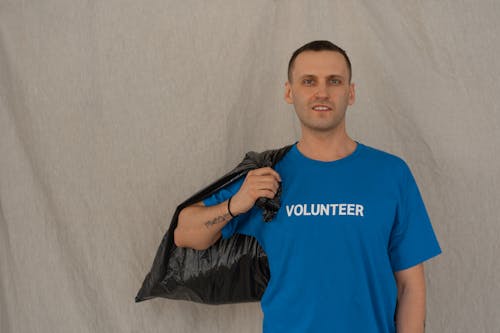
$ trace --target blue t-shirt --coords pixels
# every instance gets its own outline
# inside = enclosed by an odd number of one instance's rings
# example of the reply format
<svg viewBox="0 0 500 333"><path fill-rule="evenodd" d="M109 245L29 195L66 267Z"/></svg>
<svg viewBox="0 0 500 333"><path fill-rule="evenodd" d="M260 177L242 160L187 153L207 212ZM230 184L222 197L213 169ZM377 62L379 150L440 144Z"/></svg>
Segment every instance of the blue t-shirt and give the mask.
<svg viewBox="0 0 500 333"><path fill-rule="evenodd" d="M230 238L235 232L255 237L267 254L270 268L270 280L260 303L264 315L263 333L345 332L382 333L395 332L394 317L397 298L397 287L393 273L416 265L441 253L440 247L435 235L418 188L410 169L401 158L357 142L355 152L341 159L327 162L310 159L298 150L295 143L291 149L274 167L282 179L281 206L275 218L267 223L263 221L261 209L255 206L246 213L230 220L222 229L222 238ZM238 191L245 177L241 178L204 200L206 207L226 200Z"/></svg>

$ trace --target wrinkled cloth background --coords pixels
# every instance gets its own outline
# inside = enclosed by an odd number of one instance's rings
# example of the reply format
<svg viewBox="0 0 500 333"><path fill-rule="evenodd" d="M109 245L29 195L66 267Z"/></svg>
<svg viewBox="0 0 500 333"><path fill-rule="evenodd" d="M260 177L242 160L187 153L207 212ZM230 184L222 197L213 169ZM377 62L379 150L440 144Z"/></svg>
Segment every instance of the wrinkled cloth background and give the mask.
<svg viewBox="0 0 500 333"><path fill-rule="evenodd" d="M414 172L444 254L425 263L428 287L427 332L500 332L500 292L499 153L500 129L499 99L500 5L498 1L447 0L439 1L206 1L32 1L0 0L0 332L261 332L262 318L259 302L214 306L158 298L135 305L134 299L177 204L223 174L242 159L246 151L281 147L298 139L301 131L292 107L282 100L287 63L293 51L308 41L327 38L345 48L351 58L358 99L347 115L348 130L353 139L403 157Z"/></svg>

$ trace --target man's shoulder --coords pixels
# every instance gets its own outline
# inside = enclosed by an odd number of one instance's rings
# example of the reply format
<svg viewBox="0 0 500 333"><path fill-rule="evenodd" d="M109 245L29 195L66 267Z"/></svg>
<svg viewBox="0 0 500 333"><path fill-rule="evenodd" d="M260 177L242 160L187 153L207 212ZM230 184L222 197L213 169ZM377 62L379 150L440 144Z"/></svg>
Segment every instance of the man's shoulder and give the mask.
<svg viewBox="0 0 500 333"><path fill-rule="evenodd" d="M258 151L250 151L245 154L244 161L250 161L254 162L260 166L274 166L278 161L282 159L285 154L292 148L293 144L289 144L284 146L276 148L272 148L257 152Z"/></svg>
<svg viewBox="0 0 500 333"><path fill-rule="evenodd" d="M371 163L380 163L386 167L390 167L394 168L403 169L403 170L408 168L406 161L401 157L395 154L382 149L367 145L363 143L363 147L365 152L365 158L369 159Z"/></svg>

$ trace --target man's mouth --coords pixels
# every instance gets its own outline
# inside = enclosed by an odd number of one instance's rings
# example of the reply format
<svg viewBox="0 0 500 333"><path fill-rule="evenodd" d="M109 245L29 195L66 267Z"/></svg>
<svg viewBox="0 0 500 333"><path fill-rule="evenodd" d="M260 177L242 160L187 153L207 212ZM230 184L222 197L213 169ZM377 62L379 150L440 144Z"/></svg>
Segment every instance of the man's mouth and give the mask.
<svg viewBox="0 0 500 333"><path fill-rule="evenodd" d="M325 105L314 105L312 108L313 110L318 111L330 111L333 110L329 107Z"/></svg>

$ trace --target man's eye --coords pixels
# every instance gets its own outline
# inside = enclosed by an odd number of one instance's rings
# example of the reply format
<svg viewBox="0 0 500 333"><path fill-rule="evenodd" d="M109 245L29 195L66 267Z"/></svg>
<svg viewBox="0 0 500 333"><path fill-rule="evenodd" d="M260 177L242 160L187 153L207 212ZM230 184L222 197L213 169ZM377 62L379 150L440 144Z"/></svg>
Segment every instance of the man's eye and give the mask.
<svg viewBox="0 0 500 333"><path fill-rule="evenodd" d="M338 79L332 79L329 81L333 84L337 85L341 83L342 82Z"/></svg>
<svg viewBox="0 0 500 333"><path fill-rule="evenodd" d="M303 82L305 85L311 85L313 82L313 80L309 79L304 79Z"/></svg>

